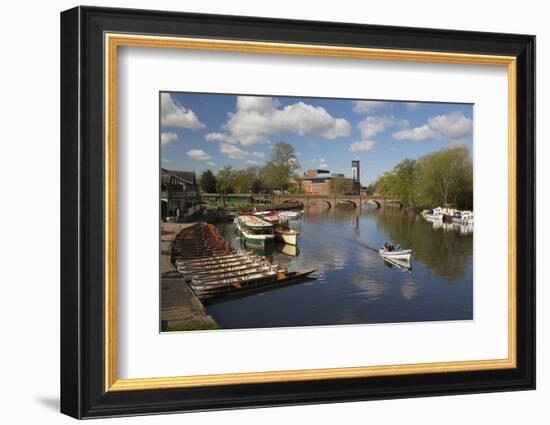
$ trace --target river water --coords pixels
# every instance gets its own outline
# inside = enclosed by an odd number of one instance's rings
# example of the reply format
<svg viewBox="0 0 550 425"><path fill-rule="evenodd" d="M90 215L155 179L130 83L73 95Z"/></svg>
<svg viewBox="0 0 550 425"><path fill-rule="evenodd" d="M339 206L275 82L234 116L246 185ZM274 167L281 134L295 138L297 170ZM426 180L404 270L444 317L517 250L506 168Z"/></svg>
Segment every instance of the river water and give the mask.
<svg viewBox="0 0 550 425"><path fill-rule="evenodd" d="M473 237L471 230L450 225L435 225L410 212L396 208L377 209L363 206L359 211L348 205L339 205L329 210L323 203L306 208L302 218L291 222L291 226L301 232L297 247L278 245L267 254L272 261L293 270L316 269L315 279L234 299L228 299L207 306L207 310L223 329L232 329L298 326L386 323L457 320L471 320L473 316ZM390 265L379 256L377 249L389 240L399 243L405 249L414 249L410 270ZM236 247L241 247L233 224L218 224L218 230L229 243Z"/></svg>

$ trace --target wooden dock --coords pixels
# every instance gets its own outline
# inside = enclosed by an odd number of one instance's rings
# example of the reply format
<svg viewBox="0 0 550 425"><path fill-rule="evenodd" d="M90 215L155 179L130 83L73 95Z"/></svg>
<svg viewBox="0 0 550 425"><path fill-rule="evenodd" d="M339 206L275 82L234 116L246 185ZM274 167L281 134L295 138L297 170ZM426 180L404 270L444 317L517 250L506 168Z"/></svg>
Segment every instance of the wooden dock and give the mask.
<svg viewBox="0 0 550 425"><path fill-rule="evenodd" d="M163 331L219 329L219 325L208 314L205 308L173 265L171 261L171 250L172 244L177 234L184 229L194 225L194 223L162 223L161 228L161 256L160 261L161 283L161 327Z"/></svg>

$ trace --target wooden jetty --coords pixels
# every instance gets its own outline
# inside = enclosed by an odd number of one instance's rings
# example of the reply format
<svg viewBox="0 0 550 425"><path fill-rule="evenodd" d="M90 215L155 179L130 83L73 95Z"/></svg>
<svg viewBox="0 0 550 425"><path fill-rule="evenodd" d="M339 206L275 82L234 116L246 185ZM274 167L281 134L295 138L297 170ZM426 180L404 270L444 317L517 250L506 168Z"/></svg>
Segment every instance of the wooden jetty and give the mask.
<svg viewBox="0 0 550 425"><path fill-rule="evenodd" d="M174 241L172 248L172 261L178 271L185 279L194 293L201 301L267 286L279 285L304 279L316 270L309 270L294 272L289 272L286 268L273 264L264 257L245 250L236 250L228 246L218 234L214 225L203 223L198 223L180 232Z"/></svg>
<svg viewBox="0 0 550 425"><path fill-rule="evenodd" d="M198 298L175 267L171 260L171 248L174 240L181 231L192 225L189 223L161 223L161 254L160 258L161 288L160 294L161 326L162 331L204 330L209 329L219 329L219 325L214 320L208 313L203 304Z"/></svg>

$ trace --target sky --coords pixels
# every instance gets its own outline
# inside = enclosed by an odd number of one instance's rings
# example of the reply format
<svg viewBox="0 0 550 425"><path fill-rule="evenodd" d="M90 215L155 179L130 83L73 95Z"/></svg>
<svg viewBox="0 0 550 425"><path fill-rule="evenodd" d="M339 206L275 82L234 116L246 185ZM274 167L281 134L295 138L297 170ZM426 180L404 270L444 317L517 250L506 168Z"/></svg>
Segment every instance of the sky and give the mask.
<svg viewBox="0 0 550 425"><path fill-rule="evenodd" d="M160 96L160 124L161 166L166 169L193 171L199 174L208 169L215 173L227 164L239 169L255 165L262 166L269 159L272 145L282 141L293 144L302 170L322 168L351 177L351 160L360 159L361 183L366 186L405 158L411 159L458 144L464 145L472 151L473 104L411 102L291 97L162 92Z"/></svg>

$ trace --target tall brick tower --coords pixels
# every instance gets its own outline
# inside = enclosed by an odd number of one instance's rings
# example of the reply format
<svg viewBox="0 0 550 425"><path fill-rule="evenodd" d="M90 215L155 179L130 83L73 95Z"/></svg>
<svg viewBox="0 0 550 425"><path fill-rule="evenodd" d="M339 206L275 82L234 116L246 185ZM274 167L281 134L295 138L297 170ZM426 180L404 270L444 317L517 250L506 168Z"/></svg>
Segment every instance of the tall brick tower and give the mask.
<svg viewBox="0 0 550 425"><path fill-rule="evenodd" d="M360 193L361 186L360 179L360 161L358 160L352 160L352 171L353 189L356 194Z"/></svg>

